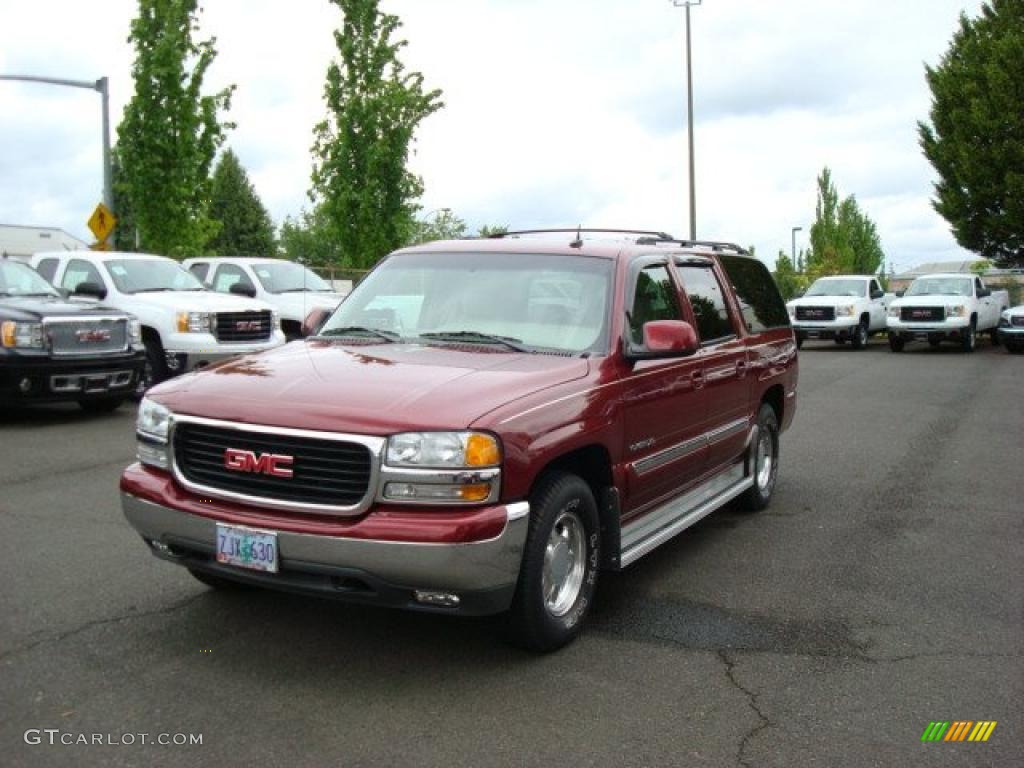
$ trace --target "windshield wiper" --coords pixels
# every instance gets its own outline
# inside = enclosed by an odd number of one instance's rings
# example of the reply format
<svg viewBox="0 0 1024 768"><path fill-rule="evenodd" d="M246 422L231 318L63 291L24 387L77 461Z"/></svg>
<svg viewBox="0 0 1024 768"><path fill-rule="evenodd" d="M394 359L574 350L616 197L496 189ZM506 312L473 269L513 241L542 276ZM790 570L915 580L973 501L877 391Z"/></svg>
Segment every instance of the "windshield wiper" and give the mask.
<svg viewBox="0 0 1024 768"><path fill-rule="evenodd" d="M361 326L347 326L339 328L332 328L321 332L317 335L322 337L339 336L355 336L361 334L373 336L384 340L390 343L398 342L402 339L401 335L393 332L380 329L369 328Z"/></svg>
<svg viewBox="0 0 1024 768"><path fill-rule="evenodd" d="M522 345L522 339L504 336L493 335L472 331L454 331L452 332L435 332L419 334L419 338L444 341L465 341L505 345L509 349L519 352L527 353L532 350Z"/></svg>
<svg viewBox="0 0 1024 768"><path fill-rule="evenodd" d="M136 290L135 293L158 292L168 292L176 290L176 289L165 287L154 287L152 288L145 288Z"/></svg>
<svg viewBox="0 0 1024 768"><path fill-rule="evenodd" d="M319 289L311 288L297 287L293 288L283 289L278 291L275 293L281 294L286 293L305 292L317 290Z"/></svg>

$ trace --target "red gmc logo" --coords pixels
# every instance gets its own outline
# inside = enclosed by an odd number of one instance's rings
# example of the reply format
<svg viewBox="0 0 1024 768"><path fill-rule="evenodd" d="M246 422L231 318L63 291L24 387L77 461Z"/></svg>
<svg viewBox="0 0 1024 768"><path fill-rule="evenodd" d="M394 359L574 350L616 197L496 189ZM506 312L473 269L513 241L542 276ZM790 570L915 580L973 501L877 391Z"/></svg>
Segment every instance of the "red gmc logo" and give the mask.
<svg viewBox="0 0 1024 768"><path fill-rule="evenodd" d="M243 321L237 321L235 324L236 331L241 332L253 332L261 330L261 323L259 320Z"/></svg>
<svg viewBox="0 0 1024 768"><path fill-rule="evenodd" d="M111 331L104 329L83 329L76 331L76 339L81 343L99 343L111 340Z"/></svg>
<svg viewBox="0 0 1024 768"><path fill-rule="evenodd" d="M912 316L918 318L927 318L931 316L931 310L912 310Z"/></svg>
<svg viewBox="0 0 1024 768"><path fill-rule="evenodd" d="M294 461L294 456L263 453L258 455L251 451L228 448L224 454L224 464L227 469L232 471L263 474L270 476L284 478L293 478L293 472L291 468Z"/></svg>

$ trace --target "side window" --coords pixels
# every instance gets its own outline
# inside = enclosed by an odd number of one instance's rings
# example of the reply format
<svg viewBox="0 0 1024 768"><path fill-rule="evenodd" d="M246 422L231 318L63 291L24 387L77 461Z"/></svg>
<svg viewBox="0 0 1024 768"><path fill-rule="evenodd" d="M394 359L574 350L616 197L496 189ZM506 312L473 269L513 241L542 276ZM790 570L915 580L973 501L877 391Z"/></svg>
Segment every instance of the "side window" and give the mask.
<svg viewBox="0 0 1024 768"><path fill-rule="evenodd" d="M657 320L681 320L682 316L675 287L671 280L667 265L650 265L641 270L637 277L633 301L628 320L629 324L631 341L638 345L643 345L643 334L642 330L644 323Z"/></svg>
<svg viewBox="0 0 1024 768"><path fill-rule="evenodd" d="M230 264L222 264L217 271L213 285L213 289L218 292L229 293L232 286L239 283L246 287L255 291L255 287L250 279L241 268Z"/></svg>
<svg viewBox="0 0 1024 768"><path fill-rule="evenodd" d="M720 260L724 269L736 292L742 312L744 322L749 332L759 333L769 328L789 326L789 319L785 304L769 271L763 263L755 259L737 256L721 256Z"/></svg>
<svg viewBox="0 0 1024 768"><path fill-rule="evenodd" d="M688 297L696 319L697 331L702 343L708 343L734 336L735 332L730 319L722 288L711 266L698 266L683 264L678 267L685 291Z"/></svg>
<svg viewBox="0 0 1024 768"><path fill-rule="evenodd" d="M871 293L882 290L876 280L871 280L869 289Z"/></svg>
<svg viewBox="0 0 1024 768"><path fill-rule="evenodd" d="M205 282L210 266L208 263L196 263L189 266L189 271L199 279L200 281Z"/></svg>
<svg viewBox="0 0 1024 768"><path fill-rule="evenodd" d="M59 261L57 258L43 258L36 267L37 273L52 284Z"/></svg>
<svg viewBox="0 0 1024 768"><path fill-rule="evenodd" d="M64 274L61 287L73 292L81 284L86 282L93 283L102 287L106 286L99 272L94 265L89 262L79 259L74 259L69 262Z"/></svg>
<svg viewBox="0 0 1024 768"><path fill-rule="evenodd" d="M975 277L975 296L980 296L984 288L979 278Z"/></svg>

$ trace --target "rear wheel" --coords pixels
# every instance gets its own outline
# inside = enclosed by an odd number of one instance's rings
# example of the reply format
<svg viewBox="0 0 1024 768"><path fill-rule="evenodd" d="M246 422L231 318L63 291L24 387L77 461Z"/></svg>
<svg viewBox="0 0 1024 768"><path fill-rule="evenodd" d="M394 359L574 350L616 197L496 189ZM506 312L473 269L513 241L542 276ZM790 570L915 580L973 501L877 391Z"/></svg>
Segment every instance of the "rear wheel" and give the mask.
<svg viewBox="0 0 1024 768"><path fill-rule="evenodd" d="M767 507L770 502L777 479L779 455L779 422L773 407L763 402L758 412L756 444L749 462L749 470L753 479L753 484L739 499L740 508L753 512L759 511Z"/></svg>
<svg viewBox="0 0 1024 768"><path fill-rule="evenodd" d="M563 646L576 637L589 610L596 586L599 558L600 535L596 502L589 485L578 476L562 472L554 472L542 478L531 498L531 517L517 589L510 611L510 628L516 643L533 651L548 652Z"/></svg>
<svg viewBox="0 0 1024 768"><path fill-rule="evenodd" d="M867 345L868 337L868 321L863 319L856 328L851 339L852 343L852 348L856 350L862 349Z"/></svg>
<svg viewBox="0 0 1024 768"><path fill-rule="evenodd" d="M889 342L890 350L895 353L903 352L905 346L905 342L902 338L895 334L889 333Z"/></svg>

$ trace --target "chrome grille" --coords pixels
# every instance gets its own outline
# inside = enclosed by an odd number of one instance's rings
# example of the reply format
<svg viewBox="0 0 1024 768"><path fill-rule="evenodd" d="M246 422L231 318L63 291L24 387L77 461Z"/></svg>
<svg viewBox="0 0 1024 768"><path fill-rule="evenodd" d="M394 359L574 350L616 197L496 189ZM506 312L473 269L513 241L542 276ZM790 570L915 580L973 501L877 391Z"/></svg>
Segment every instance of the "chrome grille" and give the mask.
<svg viewBox="0 0 1024 768"><path fill-rule="evenodd" d="M124 318L46 318L44 322L44 333L48 337L54 356L84 356L123 353L129 349L128 319Z"/></svg>
<svg viewBox="0 0 1024 768"><path fill-rule="evenodd" d="M1011 317L1011 324L1014 326L1024 326L1024 315L1016 315Z"/></svg>
<svg viewBox="0 0 1024 768"><path fill-rule="evenodd" d="M905 322L943 322L945 319L945 309L942 307L901 307L901 320Z"/></svg>
<svg viewBox="0 0 1024 768"><path fill-rule="evenodd" d="M796 316L797 320L808 321L833 321L835 318L835 307L830 307L797 306L796 311Z"/></svg>
<svg viewBox="0 0 1024 768"><path fill-rule="evenodd" d="M245 342L269 340L272 332L272 313L268 311L247 311L245 312L225 312L216 314L215 333L218 340L224 342Z"/></svg>

